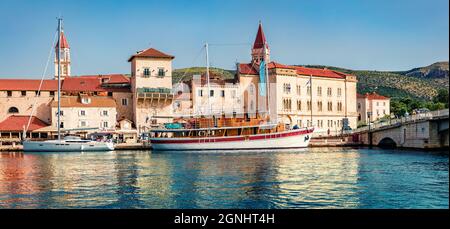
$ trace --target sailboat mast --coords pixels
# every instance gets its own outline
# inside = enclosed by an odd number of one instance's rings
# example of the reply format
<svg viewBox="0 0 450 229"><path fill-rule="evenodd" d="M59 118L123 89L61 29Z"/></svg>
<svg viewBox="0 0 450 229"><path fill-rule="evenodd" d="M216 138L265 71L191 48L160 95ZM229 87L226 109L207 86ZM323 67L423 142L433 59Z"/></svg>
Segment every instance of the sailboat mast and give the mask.
<svg viewBox="0 0 450 229"><path fill-rule="evenodd" d="M266 95L267 104L267 109L270 122L271 121L273 120L270 120L271 116L270 107L270 89L269 74L268 69L267 54L267 45L265 41L263 45L264 49L264 53L263 56L265 67L266 86L267 96Z"/></svg>
<svg viewBox="0 0 450 229"><path fill-rule="evenodd" d="M58 62L58 68L57 72L58 78L58 89L57 93L58 105L57 120L58 138L59 142L61 140L60 129L60 90L61 85L60 74L61 69L60 67L61 57L60 59L61 49L61 30L62 18L58 18L58 50L57 54Z"/></svg>
<svg viewBox="0 0 450 229"><path fill-rule="evenodd" d="M205 43L206 57L206 77L207 87L208 93L207 91L208 97L208 103L209 115L211 115L212 111L212 109L210 99L211 94L210 87L210 83L209 66L209 58L208 43Z"/></svg>

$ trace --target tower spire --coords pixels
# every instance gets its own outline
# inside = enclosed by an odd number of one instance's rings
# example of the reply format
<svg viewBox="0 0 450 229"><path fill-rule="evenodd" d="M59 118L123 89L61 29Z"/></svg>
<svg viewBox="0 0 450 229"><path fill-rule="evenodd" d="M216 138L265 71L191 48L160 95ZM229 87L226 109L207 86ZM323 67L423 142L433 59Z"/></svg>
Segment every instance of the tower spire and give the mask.
<svg viewBox="0 0 450 229"><path fill-rule="evenodd" d="M63 79L66 77L70 77L71 73L71 66L70 51L70 47L66 37L62 28L61 27L61 31L60 36L57 43L55 47L55 62L54 60L55 68L55 79L57 79L58 67L58 50L59 44L60 46L60 55L61 59L60 68L60 78ZM61 46L59 43L61 42Z"/></svg>
<svg viewBox="0 0 450 229"><path fill-rule="evenodd" d="M252 49L252 63L257 64L258 64L263 60L267 61L266 62L266 63L270 62L270 50L264 34L261 21L259 21L259 24L257 33Z"/></svg>

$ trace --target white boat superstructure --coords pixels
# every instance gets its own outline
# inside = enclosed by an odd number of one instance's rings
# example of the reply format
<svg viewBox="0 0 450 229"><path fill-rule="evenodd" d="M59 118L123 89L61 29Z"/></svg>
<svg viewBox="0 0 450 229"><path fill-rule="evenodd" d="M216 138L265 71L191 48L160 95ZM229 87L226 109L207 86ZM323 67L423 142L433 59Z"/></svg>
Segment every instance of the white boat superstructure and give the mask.
<svg viewBox="0 0 450 229"><path fill-rule="evenodd" d="M60 152L81 151L79 152L86 151L110 151L114 150L114 146L112 142L101 142L88 140L84 140L80 138L75 138L71 136L70 137L66 137L62 140L33 141L23 141L23 147L24 151L29 152Z"/></svg>
<svg viewBox="0 0 450 229"><path fill-rule="evenodd" d="M298 148L304 148L308 146L313 132L313 128L303 128L301 129L297 129L278 132L259 134L248 135L228 136L195 137L156 137L150 138L153 150L232 150L243 149L247 150L262 149L275 149ZM154 130L153 133L162 133L162 130Z"/></svg>

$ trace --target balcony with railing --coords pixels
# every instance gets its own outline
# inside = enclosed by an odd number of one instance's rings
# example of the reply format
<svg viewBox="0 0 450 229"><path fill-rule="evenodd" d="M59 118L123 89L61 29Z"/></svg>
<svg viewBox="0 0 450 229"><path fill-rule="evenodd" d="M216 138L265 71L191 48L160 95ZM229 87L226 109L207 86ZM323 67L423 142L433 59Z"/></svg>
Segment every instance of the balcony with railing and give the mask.
<svg viewBox="0 0 450 229"><path fill-rule="evenodd" d="M169 101L173 100L173 96L172 89L168 88L159 87L157 88L138 88L137 91L137 98L138 100L163 101Z"/></svg>

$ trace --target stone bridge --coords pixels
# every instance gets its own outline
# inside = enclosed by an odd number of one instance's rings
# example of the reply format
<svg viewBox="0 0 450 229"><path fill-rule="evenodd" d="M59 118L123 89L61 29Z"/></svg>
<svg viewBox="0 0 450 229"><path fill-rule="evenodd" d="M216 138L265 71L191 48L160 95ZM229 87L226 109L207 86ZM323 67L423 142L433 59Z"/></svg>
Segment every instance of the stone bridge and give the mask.
<svg viewBox="0 0 450 229"><path fill-rule="evenodd" d="M354 131L353 135L357 137L364 145L384 147L426 148L449 148L449 109L430 112L414 115L404 118L391 120L383 123L378 123L369 127L360 128Z"/></svg>

